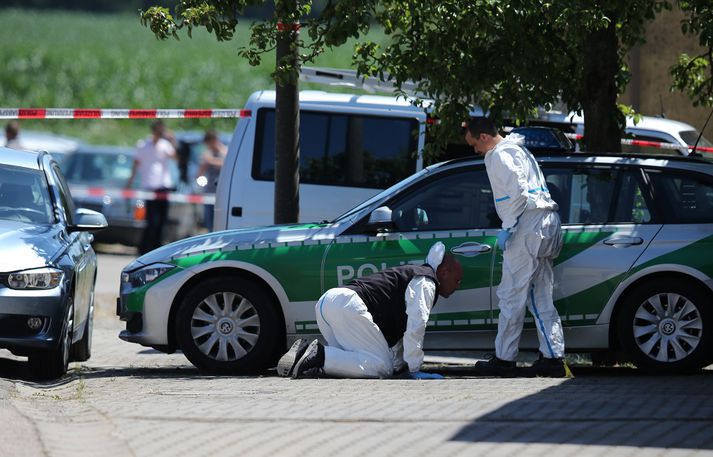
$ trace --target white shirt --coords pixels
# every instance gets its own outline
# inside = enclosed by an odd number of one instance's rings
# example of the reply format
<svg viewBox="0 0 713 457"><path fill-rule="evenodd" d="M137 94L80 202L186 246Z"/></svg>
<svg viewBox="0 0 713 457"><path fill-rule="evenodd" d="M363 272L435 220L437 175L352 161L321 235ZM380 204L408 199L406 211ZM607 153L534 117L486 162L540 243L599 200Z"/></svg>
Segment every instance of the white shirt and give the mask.
<svg viewBox="0 0 713 457"><path fill-rule="evenodd" d="M155 143L150 139L141 142L137 145L136 158L138 165L138 172L140 176L140 187L145 190L154 190L164 188L173 188L174 184L170 168L171 162L175 157L176 152L172 144L165 139L161 138Z"/></svg>

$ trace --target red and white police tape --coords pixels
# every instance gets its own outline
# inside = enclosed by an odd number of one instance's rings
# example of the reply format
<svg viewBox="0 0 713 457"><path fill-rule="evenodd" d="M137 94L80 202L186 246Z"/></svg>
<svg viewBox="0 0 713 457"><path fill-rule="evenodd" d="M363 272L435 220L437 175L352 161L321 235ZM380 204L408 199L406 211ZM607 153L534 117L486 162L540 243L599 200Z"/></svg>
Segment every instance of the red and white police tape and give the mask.
<svg viewBox="0 0 713 457"><path fill-rule="evenodd" d="M248 118L252 116L251 110L239 109L85 109L63 108L0 108L0 119L171 119L194 118ZM622 139L620 144L635 146L679 150L685 147L679 144L631 139ZM698 146L695 151L713 153L713 147L706 147ZM569 139L580 140L584 137L579 134L565 133ZM693 146L688 146L689 150L693 150Z"/></svg>
<svg viewBox="0 0 713 457"><path fill-rule="evenodd" d="M0 108L0 119L171 119L194 118L245 118L252 116L251 110L239 109L89 109L55 108Z"/></svg>
<svg viewBox="0 0 713 457"><path fill-rule="evenodd" d="M93 186L87 186L71 185L71 196L84 198L89 197L96 197L118 199L116 198L146 200L165 200L171 202L202 204L207 204L211 205L215 204L215 194L187 194L175 192L158 192L128 189L108 188Z"/></svg>
<svg viewBox="0 0 713 457"><path fill-rule="evenodd" d="M630 139L621 139L621 145L629 145L643 147L649 147L665 149L678 150L683 149L686 147L679 144L653 141ZM569 138L577 141L584 139L582 134L564 133ZM696 146L696 151L711 153L713 153L713 147ZM694 146L688 145L687 149L692 150Z"/></svg>

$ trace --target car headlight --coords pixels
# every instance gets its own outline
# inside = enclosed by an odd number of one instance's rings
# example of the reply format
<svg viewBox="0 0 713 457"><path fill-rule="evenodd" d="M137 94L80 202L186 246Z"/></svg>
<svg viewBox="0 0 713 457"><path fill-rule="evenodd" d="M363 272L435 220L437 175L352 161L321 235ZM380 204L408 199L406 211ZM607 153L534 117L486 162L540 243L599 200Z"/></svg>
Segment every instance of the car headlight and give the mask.
<svg viewBox="0 0 713 457"><path fill-rule="evenodd" d="M60 284L64 273L60 270L52 268L38 268L40 269L27 270L8 274L8 287L21 290L50 289L55 288Z"/></svg>
<svg viewBox="0 0 713 457"><path fill-rule="evenodd" d="M122 272L121 279L122 283L128 283L135 287L139 287L152 282L176 267L175 265L158 263L156 264L152 264L131 272Z"/></svg>

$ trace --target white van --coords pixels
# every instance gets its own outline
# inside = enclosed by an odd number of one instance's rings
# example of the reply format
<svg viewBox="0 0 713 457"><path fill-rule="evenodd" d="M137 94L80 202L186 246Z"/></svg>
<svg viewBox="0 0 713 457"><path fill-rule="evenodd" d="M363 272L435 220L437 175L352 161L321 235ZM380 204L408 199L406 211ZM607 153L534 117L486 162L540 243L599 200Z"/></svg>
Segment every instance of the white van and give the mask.
<svg viewBox="0 0 713 457"><path fill-rule="evenodd" d="M424 146L426 113L402 98L367 95L340 94L317 91L301 91L300 99L300 221L315 222L334 218L363 201L423 168L422 151ZM261 91L252 94L246 104L244 112L250 115L238 120L221 173L217 189L214 222L215 230L219 230L273 224L274 205L275 91Z"/></svg>

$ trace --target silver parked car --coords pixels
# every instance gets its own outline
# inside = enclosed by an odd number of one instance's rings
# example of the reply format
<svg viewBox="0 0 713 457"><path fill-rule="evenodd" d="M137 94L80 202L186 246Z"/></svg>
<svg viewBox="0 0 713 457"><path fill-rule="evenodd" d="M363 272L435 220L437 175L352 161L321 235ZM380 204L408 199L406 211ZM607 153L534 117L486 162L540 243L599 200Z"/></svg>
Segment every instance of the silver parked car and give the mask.
<svg viewBox="0 0 713 457"><path fill-rule="evenodd" d="M101 214L85 209L75 209L68 187L57 164L48 153L39 153L0 148L0 249L3 254L0 260L0 347L29 358L30 368L35 375L44 379L55 378L65 374L69 360L84 361L90 357L97 260L91 245L92 235L87 232L106 227L106 220Z"/></svg>

